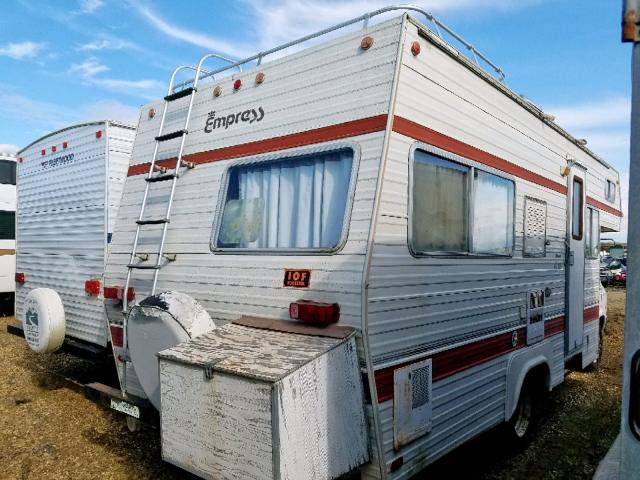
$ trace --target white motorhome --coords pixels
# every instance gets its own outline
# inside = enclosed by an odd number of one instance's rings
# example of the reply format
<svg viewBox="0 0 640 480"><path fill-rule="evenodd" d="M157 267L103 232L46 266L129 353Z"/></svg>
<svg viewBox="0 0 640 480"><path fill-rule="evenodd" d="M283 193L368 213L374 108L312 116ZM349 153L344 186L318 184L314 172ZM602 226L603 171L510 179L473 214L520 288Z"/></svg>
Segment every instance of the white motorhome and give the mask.
<svg viewBox="0 0 640 480"><path fill-rule="evenodd" d="M31 348L44 352L56 351L64 340L78 351L98 352L107 346L109 340L103 306L102 278L131 153L135 131L134 127L115 121L99 121L70 126L43 136L18 152L18 197L17 220L16 318L22 325L22 332ZM45 303L51 320L47 330L39 336L31 321L39 321L36 313Z"/></svg>
<svg viewBox="0 0 640 480"><path fill-rule="evenodd" d="M205 56L195 69L195 82L176 86L175 72L166 98L143 107L106 269L104 286L121 297L105 302L122 391L93 386L111 407L139 419L148 400L160 411L163 459L205 478L334 478L358 468L363 478L408 478L463 442L506 421L515 440L528 437L538 396L563 382L567 363L586 367L598 360L601 322L598 247L600 231L618 231L621 217L618 173L544 113L456 50L439 33L458 40L486 63L486 58L426 12L410 7L432 21L434 32L406 13L372 26L369 19L396 8L382 9L304 38L308 40L363 21L364 28L267 62L270 56L297 41L202 75Z"/></svg>
<svg viewBox="0 0 640 480"><path fill-rule="evenodd" d="M15 286L15 219L16 197L16 159L14 155L0 153L0 313L12 314L13 310Z"/></svg>

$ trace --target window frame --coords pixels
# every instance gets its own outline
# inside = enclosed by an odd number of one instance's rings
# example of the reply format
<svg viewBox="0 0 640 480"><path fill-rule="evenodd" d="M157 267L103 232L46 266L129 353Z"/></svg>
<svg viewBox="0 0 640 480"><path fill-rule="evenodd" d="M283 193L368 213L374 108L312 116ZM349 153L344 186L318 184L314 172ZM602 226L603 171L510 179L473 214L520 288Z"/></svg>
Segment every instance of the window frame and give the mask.
<svg viewBox="0 0 640 480"><path fill-rule="evenodd" d="M414 257L421 258L513 258L515 253L516 236L516 207L518 195L516 180L514 176L494 168L423 142L414 142L411 146L409 153L408 203L407 234L407 243L410 254ZM413 192L414 181L413 174L415 162L415 153L417 149L470 168L468 176L468 192L469 198L467 208L468 221L467 225L468 231L467 233L469 252L460 252L438 251L423 252L415 249L413 241L413 213L414 209ZM513 186L512 233L512 243L510 252L505 254L491 253L479 253L471 251L473 243L475 195L474 168L512 182Z"/></svg>
<svg viewBox="0 0 640 480"><path fill-rule="evenodd" d="M585 202L584 179L577 176L573 176L571 184L571 233L573 240L581 241L585 238L584 231L585 215L586 211L585 206ZM581 183L580 210L580 217L579 230L580 234L576 235L573 228L574 224L574 217L575 187L575 183Z"/></svg>
<svg viewBox="0 0 640 480"><path fill-rule="evenodd" d="M597 208L588 206L587 205L586 210L588 213L588 227L589 233L588 240L589 238L589 243L586 242L587 237L585 234L585 257L588 259L599 259L600 243L600 212ZM593 246L593 223L594 213L597 214L598 220L598 242ZM594 253L592 247L597 247L597 251Z"/></svg>
<svg viewBox="0 0 640 480"><path fill-rule="evenodd" d="M605 199L611 203L615 203L616 199L617 189L617 185L615 181L609 179L605 179Z"/></svg>
<svg viewBox="0 0 640 480"><path fill-rule="evenodd" d="M217 196L217 201L214 211L214 217L209 245L211 251L215 254L250 255L331 255L339 253L347 243L361 155L361 149L358 143L352 142L338 142L288 150L248 157L231 161L224 167ZM336 246L329 248L242 248L218 247L217 243L229 186L230 172L233 168L250 165L256 165L318 154L342 151L349 149L352 153L352 161L349 185L347 192L347 199L340 238Z"/></svg>

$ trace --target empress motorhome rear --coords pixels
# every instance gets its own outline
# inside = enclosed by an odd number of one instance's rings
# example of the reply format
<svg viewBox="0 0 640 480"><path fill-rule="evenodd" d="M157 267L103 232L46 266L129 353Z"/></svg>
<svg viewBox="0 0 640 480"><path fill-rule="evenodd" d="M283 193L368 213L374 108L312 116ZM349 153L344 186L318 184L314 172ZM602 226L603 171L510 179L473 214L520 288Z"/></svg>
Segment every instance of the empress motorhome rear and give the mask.
<svg viewBox="0 0 640 480"><path fill-rule="evenodd" d="M105 275L105 287L123 292L123 299L105 302L112 330L122 392L109 392L112 407L137 418L147 396L161 413L163 459L206 478L334 478L359 467L363 478L408 478L461 443L500 423L508 422L514 439L530 434L532 401L562 382L567 362L587 366L598 360L601 322L598 247L600 231L618 231L621 216L618 173L553 122L551 118L464 57L448 43L407 14L370 27L367 21L380 10L341 25L364 21L364 29L263 64L264 52L238 63L252 68L220 79L198 78L205 56L197 68L195 84L171 88L166 99L143 107Z"/></svg>
<svg viewBox="0 0 640 480"><path fill-rule="evenodd" d="M130 157L135 131L134 127L113 121L102 121L76 125L51 133L37 140L19 152L18 177L16 305L16 319L23 323L25 336L30 346L38 351L51 351L57 349L64 338L68 341L102 347L106 347L109 341L103 306L102 277ZM48 312L42 311L46 303Z"/></svg>
<svg viewBox="0 0 640 480"><path fill-rule="evenodd" d="M0 153L0 313L9 313L13 312L15 285L15 219L16 197L16 157L10 154Z"/></svg>

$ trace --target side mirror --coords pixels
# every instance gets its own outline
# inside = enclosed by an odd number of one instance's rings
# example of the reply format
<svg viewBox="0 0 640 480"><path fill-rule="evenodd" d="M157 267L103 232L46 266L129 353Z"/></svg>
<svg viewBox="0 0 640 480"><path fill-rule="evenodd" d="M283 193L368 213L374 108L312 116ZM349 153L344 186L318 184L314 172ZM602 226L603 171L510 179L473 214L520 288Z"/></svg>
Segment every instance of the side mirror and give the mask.
<svg viewBox="0 0 640 480"><path fill-rule="evenodd" d="M621 246L612 246L609 250L609 254L612 258L616 259L620 259L624 257L624 248Z"/></svg>

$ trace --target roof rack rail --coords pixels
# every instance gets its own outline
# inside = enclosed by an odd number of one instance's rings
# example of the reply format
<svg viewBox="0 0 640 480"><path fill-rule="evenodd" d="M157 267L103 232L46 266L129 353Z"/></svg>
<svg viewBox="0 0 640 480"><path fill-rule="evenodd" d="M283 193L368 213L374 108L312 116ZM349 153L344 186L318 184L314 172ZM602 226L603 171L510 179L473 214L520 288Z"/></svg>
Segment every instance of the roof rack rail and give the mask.
<svg viewBox="0 0 640 480"><path fill-rule="evenodd" d="M324 35L359 22L363 22L363 29L367 28L369 20L374 17L388 12L400 10L417 12L423 14L433 25L437 36L444 40L442 33L444 31L461 44L470 52L475 63L481 68L480 59L494 71L498 80L503 83L505 76L504 71L479 51L469 42L426 10L418 6L410 4L400 4L381 8L343 22L264 51L238 61L234 62L229 65L210 72L203 72L199 80L214 76L219 73L232 68L237 68L241 69L241 65L254 61L259 65L266 56L293 46ZM228 59L216 54L210 54L200 59L200 65L208 58L213 57L232 62ZM195 80L190 80L175 86L175 89L182 88L192 84Z"/></svg>

